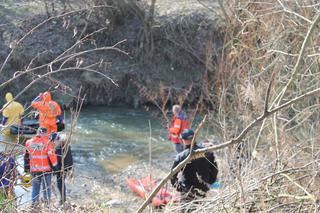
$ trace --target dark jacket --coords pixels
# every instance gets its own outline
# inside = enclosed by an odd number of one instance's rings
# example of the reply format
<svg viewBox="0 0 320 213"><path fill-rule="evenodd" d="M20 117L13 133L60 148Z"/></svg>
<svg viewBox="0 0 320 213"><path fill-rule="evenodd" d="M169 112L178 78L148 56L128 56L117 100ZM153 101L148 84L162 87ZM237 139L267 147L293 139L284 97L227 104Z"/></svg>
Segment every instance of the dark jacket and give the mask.
<svg viewBox="0 0 320 213"><path fill-rule="evenodd" d="M56 154L58 159L58 169L59 171L63 169L62 168L66 171L72 169L73 165L73 159L71 150L71 146L69 145L65 145L64 143L62 144L56 145L55 150L56 150Z"/></svg>
<svg viewBox="0 0 320 213"><path fill-rule="evenodd" d="M13 157L11 156L7 157L2 153L0 153L0 189L3 188L10 187L8 186L13 185L13 181L15 173L15 161Z"/></svg>
<svg viewBox="0 0 320 213"><path fill-rule="evenodd" d="M183 192L187 192L191 189L197 189L206 192L209 190L211 184L215 182L217 178L218 170L217 164L215 160L214 154L211 152L207 152L204 157L193 160L186 165L185 168L171 178L171 184L179 191ZM190 146L187 146L185 150L177 155L172 167L173 170L177 165L188 157L190 150ZM204 147L195 143L194 150L204 148ZM178 179L178 174L182 172L182 177Z"/></svg>

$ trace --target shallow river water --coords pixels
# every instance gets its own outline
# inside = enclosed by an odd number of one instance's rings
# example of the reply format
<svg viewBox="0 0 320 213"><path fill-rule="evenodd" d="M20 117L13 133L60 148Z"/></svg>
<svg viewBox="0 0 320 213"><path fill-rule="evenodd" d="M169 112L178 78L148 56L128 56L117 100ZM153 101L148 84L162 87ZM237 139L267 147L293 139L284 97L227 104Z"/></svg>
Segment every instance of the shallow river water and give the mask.
<svg viewBox="0 0 320 213"><path fill-rule="evenodd" d="M76 130L72 142L72 148L74 157L77 164L97 164L103 167L107 173L120 171L129 165L139 160L148 161L149 157L149 145L151 140L151 154L153 158L159 158L164 157L173 152L171 143L166 140L166 130L160 124L160 120L150 113L145 111L127 108L88 107L82 110L78 121ZM68 123L68 116L65 122ZM151 132L151 139L150 138L150 130Z"/></svg>

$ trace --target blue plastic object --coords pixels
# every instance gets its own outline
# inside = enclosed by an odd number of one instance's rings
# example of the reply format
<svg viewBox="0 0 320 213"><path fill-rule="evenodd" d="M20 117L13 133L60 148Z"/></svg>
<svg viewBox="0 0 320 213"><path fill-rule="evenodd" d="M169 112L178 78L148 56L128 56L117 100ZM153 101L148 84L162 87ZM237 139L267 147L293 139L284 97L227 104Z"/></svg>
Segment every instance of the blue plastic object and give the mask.
<svg viewBox="0 0 320 213"><path fill-rule="evenodd" d="M211 185L211 189L217 189L221 188L221 185L219 181L217 181L212 184Z"/></svg>

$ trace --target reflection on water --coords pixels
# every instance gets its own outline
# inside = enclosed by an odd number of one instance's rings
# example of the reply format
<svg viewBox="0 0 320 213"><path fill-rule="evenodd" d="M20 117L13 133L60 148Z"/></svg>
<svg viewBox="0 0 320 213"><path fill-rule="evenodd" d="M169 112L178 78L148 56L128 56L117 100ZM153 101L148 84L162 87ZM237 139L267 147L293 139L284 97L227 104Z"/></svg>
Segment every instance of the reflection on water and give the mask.
<svg viewBox="0 0 320 213"><path fill-rule="evenodd" d="M133 109L121 108L90 107L82 110L77 124L77 128L72 143L72 147L76 163L85 164L98 163L109 172L114 172L119 171L138 160L147 160L149 155L150 130L148 121L150 120L152 132L151 142L152 146L152 157L158 157L164 154L172 152L171 144L165 139L166 135L165 130L161 127L158 119L153 117L149 113Z"/></svg>

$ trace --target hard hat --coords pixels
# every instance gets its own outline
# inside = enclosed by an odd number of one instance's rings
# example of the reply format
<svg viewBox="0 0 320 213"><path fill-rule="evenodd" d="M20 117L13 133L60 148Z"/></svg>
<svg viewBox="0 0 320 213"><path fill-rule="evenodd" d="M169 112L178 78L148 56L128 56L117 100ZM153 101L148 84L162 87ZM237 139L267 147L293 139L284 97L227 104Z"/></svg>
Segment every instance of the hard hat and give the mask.
<svg viewBox="0 0 320 213"><path fill-rule="evenodd" d="M181 134L181 138L185 140L192 139L194 134L194 131L191 129L185 129Z"/></svg>

